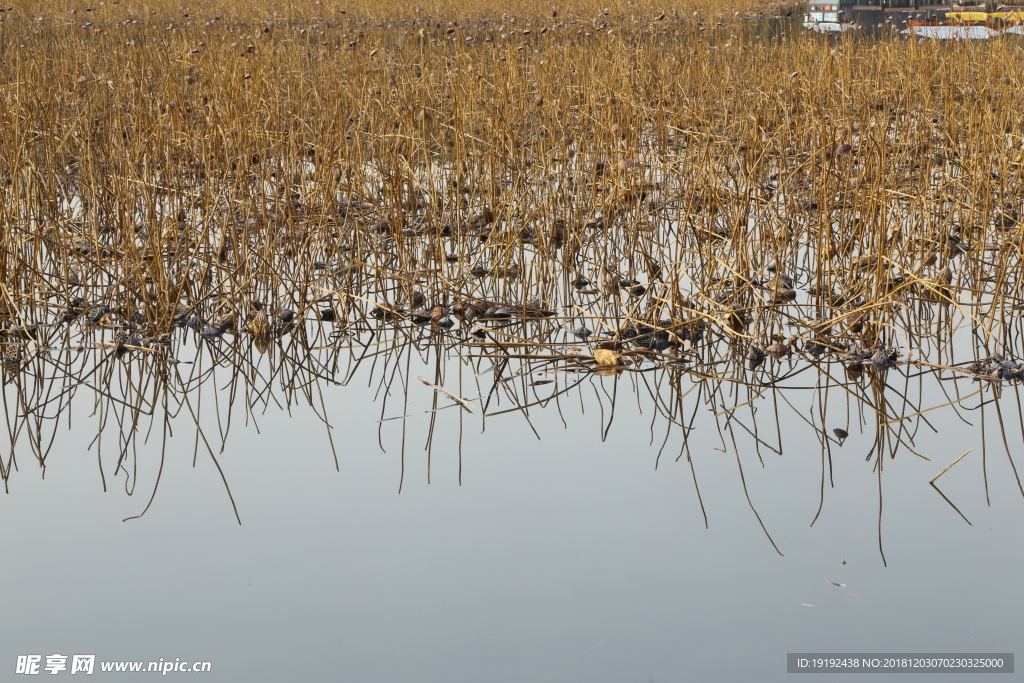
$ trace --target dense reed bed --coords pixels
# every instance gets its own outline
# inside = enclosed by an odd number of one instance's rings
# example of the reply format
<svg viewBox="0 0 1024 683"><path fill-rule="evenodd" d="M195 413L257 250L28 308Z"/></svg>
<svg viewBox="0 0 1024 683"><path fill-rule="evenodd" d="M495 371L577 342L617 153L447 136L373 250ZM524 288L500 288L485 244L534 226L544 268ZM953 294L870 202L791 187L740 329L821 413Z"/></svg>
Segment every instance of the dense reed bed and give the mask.
<svg viewBox="0 0 1024 683"><path fill-rule="evenodd" d="M322 383L348 382L362 363L372 364L371 381L409 383L408 353L435 365L432 383L447 386L453 355L478 370L494 365L493 385L474 389L486 411L502 395L523 415L600 374L629 372L681 443L694 423L683 399L693 387L732 431L742 410L786 390L793 375L813 370L815 429L825 457L852 427L846 421L833 437L826 415L830 387L876 435L869 456L881 476L883 454L912 449L914 434L935 404L994 403L1008 456L1011 448L999 401L1016 397L1021 373L1021 207L1024 166L1020 43L1012 35L981 43L919 42L888 34L830 39L793 31L787 4L687 0L664 6L649 2L517 4L500 13L484 6L220 2L184 5L162 2L24 3L3 12L0 24L0 297L10 449L1 474L8 480L21 442L44 464L54 416L88 390L118 426L119 471L146 419L196 413L187 396L198 380L232 367L248 411L275 401L312 403L330 424ZM557 391L539 396L540 370ZM945 378L939 399L922 382ZM196 375L182 376L180 362L196 361ZM752 427L755 449L770 446Z"/></svg>

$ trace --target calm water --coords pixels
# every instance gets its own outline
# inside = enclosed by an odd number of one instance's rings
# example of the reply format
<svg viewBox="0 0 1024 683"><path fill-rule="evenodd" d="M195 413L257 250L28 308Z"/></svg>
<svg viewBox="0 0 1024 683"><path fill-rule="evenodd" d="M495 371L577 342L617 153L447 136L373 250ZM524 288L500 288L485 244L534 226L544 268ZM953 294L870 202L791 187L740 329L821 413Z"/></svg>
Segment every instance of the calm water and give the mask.
<svg viewBox="0 0 1024 683"><path fill-rule="evenodd" d="M135 231L110 228L81 165L28 178L5 227L14 284L6 283L0 340L6 443L0 436L5 596L0 624L0 681L12 679L19 655L96 655L96 681L153 676L99 671L106 662L209 661L208 681L554 682L781 681L788 652L1012 653L1022 638L1024 495L1013 467L1024 439L1021 297L1016 147L972 158L970 136L947 146L928 112L905 110L886 125L873 93L865 93L863 128L829 123L829 135L791 135L811 118L782 116L749 145L734 137L732 118L708 131L687 120L715 101L685 92L663 135L634 135L635 149L588 150L592 127L522 129L538 142L469 165L437 148L425 103L408 174L357 161L325 193L321 149L301 150L287 136L233 168L196 157L179 171L127 164L122 207L148 206ZM796 17L749 24L762 46L803 33ZM932 160L925 172L903 151L892 169L870 159L884 145ZM721 60L730 69L770 52L741 43ZM398 52L418 92L428 83L415 52ZM846 201L856 186L900 189L889 198ZM796 71L771 101L798 104ZM471 402L470 413L419 380L420 375ZM595 369L600 350L630 366ZM966 167L1000 171L970 184ZM59 140L39 158L70 155ZM731 27L706 38L731 46Z"/></svg>
<svg viewBox="0 0 1024 683"><path fill-rule="evenodd" d="M989 433L988 470L991 506L986 506L977 429L939 417L940 435L920 433L915 444L930 463L904 451L884 462L882 534L887 568L878 549L878 480L865 458L873 436L853 430L843 447L833 446L834 481L816 525L822 452L812 431L790 409L782 410L783 455L737 443L751 501L783 556L775 552L744 496L734 451L724 452L711 410L700 406L688 441L709 526L707 530L676 426L655 470L665 424L654 419L650 396L637 398L627 376L594 376L555 406L490 418L481 434L478 404L463 420L460 487L458 409L437 412L428 479L426 441L434 392L414 379L409 386L402 480L402 419L382 423L376 385L322 386L338 452L337 472L323 426L308 408L258 410L258 426L238 415L219 459L242 521L239 526L213 461L201 449L193 467L194 434L183 419L169 444L156 501L142 518L121 522L145 509L160 459L159 421L147 446L140 443L136 493L125 496L125 475L106 465L108 491L103 493L95 452L84 447L96 430L90 401L73 406L71 429L60 428L43 480L32 457L21 455L3 505L6 595L0 640L9 681L19 654L95 654L98 660L199 660L212 662L211 674L167 674L213 681L581 681L784 680L787 652L1013 652L1021 640L1024 504L996 435ZM938 482L973 525L969 527L927 482L968 447L976 448ZM201 414L208 432L217 433L209 388ZM156 675L95 672L94 680L126 680ZM609 405L603 393L617 396L616 415L604 441ZM770 403L763 406L762 429L775 430ZM400 395L385 409L386 417L401 415ZM411 362L407 376L431 373Z"/></svg>

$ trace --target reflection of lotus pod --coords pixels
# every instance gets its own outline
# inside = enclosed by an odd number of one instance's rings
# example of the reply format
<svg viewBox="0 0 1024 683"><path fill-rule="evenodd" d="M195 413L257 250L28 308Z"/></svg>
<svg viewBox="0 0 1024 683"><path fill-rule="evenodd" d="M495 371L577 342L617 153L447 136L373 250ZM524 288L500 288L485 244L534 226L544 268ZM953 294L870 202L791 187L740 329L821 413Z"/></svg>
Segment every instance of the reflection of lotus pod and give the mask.
<svg viewBox="0 0 1024 683"><path fill-rule="evenodd" d="M574 335L581 339L585 341L592 333L592 331L584 326L580 326L577 330L574 331Z"/></svg>
<svg viewBox="0 0 1024 683"><path fill-rule="evenodd" d="M597 365L610 366L618 365L621 357L620 354L608 349L596 349L594 352L594 357Z"/></svg>
<svg viewBox="0 0 1024 683"><path fill-rule="evenodd" d="M114 354L116 358L120 359L130 351L123 342L118 342L115 347Z"/></svg>
<svg viewBox="0 0 1024 683"><path fill-rule="evenodd" d="M859 379L863 372L863 365L859 363L855 363L845 366L845 371L847 376L851 381L855 381Z"/></svg>
<svg viewBox="0 0 1024 683"><path fill-rule="evenodd" d="M525 317L532 318L540 318L551 317L557 315L557 311L549 310L543 308L535 305L528 305L522 309Z"/></svg>
<svg viewBox="0 0 1024 683"><path fill-rule="evenodd" d="M507 319L513 317L513 312L511 308L504 306L492 306L481 317L493 319Z"/></svg>
<svg viewBox="0 0 1024 683"><path fill-rule="evenodd" d="M274 333L277 337L282 337L288 334L295 328L296 324L294 320L289 322L283 323L275 328Z"/></svg>
<svg viewBox="0 0 1024 683"><path fill-rule="evenodd" d="M833 433L839 441L841 446L848 436L848 432L841 428L833 428Z"/></svg>
<svg viewBox="0 0 1024 683"><path fill-rule="evenodd" d="M747 353L748 368L752 371L764 363L766 356L766 351L757 345L751 345Z"/></svg>
<svg viewBox="0 0 1024 683"><path fill-rule="evenodd" d="M68 304L67 309L62 318L62 322L71 322L86 312L85 304L82 298L74 297Z"/></svg>
<svg viewBox="0 0 1024 683"><path fill-rule="evenodd" d="M0 334L7 336L29 341L35 341L37 337L38 333L37 325L33 324L28 325L21 325L11 328L6 328L0 331Z"/></svg>
<svg viewBox="0 0 1024 683"><path fill-rule="evenodd" d="M17 344L6 344L3 349L2 366L3 370L8 373L15 373L20 369L23 356L22 347Z"/></svg>

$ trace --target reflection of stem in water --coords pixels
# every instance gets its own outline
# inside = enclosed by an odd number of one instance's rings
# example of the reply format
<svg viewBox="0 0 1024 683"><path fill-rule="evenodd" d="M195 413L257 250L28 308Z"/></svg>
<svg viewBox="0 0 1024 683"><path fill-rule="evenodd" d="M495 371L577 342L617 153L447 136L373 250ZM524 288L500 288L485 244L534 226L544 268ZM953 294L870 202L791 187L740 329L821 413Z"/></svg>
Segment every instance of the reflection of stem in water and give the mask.
<svg viewBox="0 0 1024 683"><path fill-rule="evenodd" d="M964 457L974 449L969 449L960 456L949 465L931 479L929 483L952 508L970 525L972 525L963 514L936 485L935 482L955 465Z"/></svg>
<svg viewBox="0 0 1024 683"><path fill-rule="evenodd" d="M457 363L460 397L464 365L472 370L483 408L482 423L515 413L537 435L536 415L554 407L565 429L576 429L578 420L596 420L602 441L623 424L621 391L631 392L641 416L650 408L649 444L658 446L654 466L678 432L681 457L686 454L701 511L708 526L690 441L694 429L711 427L696 414L710 408L723 450L733 449L747 502L771 542L775 545L753 504L742 460L751 445L763 468L770 466L761 449L781 455L794 446L782 421L808 426L821 448L820 500L812 525L824 511L825 479L834 487L831 442L826 428L831 412L846 410L845 427L852 430L875 419L871 452L879 481L879 550L881 545L882 458L900 451L914 453L920 432L935 431L927 412L946 406L956 411L982 409L982 437L993 421L984 404L992 400L1010 465L1016 473L1000 403L1004 391L1016 391L1016 386L955 366L951 348L935 345L943 366L918 360L875 368L868 362L841 364L834 351L773 359L753 373L742 370L745 348L798 317L763 301L753 288L729 291L687 269L691 262L740 282L759 267L745 251L733 262L681 245L685 238L664 246L673 256L665 272L676 274L674 283L648 282L647 296L628 298L618 283L622 270L634 269L630 252L608 261L615 244L588 237L572 263L611 282L613 293L577 295L558 267L537 262L537 281L470 282L451 272L442 278L413 264L420 257L411 244L356 238L353 248L373 251L359 256L366 282L361 294L334 290L330 296L292 302L302 313L316 314L318 305L335 300L332 324L304 318L292 332L256 352L244 327L212 340L184 331L184 338L159 351L134 351L91 339L107 329L82 325L90 348L73 357L69 326L49 334L19 374L6 376L4 397L10 452L0 464L4 482L17 469L16 450L29 448L45 471L57 420L91 397L99 471L105 485L110 463L130 494L137 488L143 449L161 412L162 445L155 483L142 515L154 502L176 418L195 423L194 466L201 447L208 451L231 497L219 459L240 420L258 431L262 415L272 408L290 411L304 403L325 426L337 469L341 469L332 434L332 389L363 375L382 406L377 438L382 450L393 432L384 420L402 419L399 492L404 486L406 447L418 428L408 422L411 381L420 366L431 370L436 387L455 376L451 363ZM531 287L552 298L560 280L563 299L584 314L590 328L604 330L631 364L606 377L593 373L593 357L566 344L563 317L532 318L500 303L520 301ZM431 323L415 326L395 298L421 285L432 301L476 297L508 297L488 305L495 317L476 317L489 331L471 340L467 325L450 332ZM788 305L816 307L821 317L848 320L869 310L882 319L868 329L905 328L904 344L927 347L929 330L914 323L908 308L880 302L839 313L820 303ZM451 421L434 391L424 438L427 482L432 481L436 441ZM976 393L961 392L961 381L980 381L996 394L972 409L962 403ZM995 348L995 338L1012 339L1015 328L986 331L979 345ZM458 409L458 480L462 484L463 411ZM483 386L481 358L496 358L489 388ZM376 301L394 317L371 318L361 307ZM579 417L562 413L569 391L580 399ZM924 397L938 382L947 403L930 406ZM190 340L198 342L193 360L171 358L171 349L184 353ZM398 391L403 397L401 418L385 417ZM760 423L770 402L776 442ZM622 240L645 254L651 246L626 233ZM656 333L680 348L651 350ZM750 313L752 324L727 318L736 309ZM506 255L509 243L495 236L493 253ZM584 383L594 392L599 415L586 412L593 406ZM189 303L190 315L214 303ZM797 398L805 391L812 392L807 410ZM276 297L270 288L257 290L265 301ZM230 286L239 288L249 275L239 274ZM941 313L935 324L947 325L952 316ZM1018 418L1024 435L1024 420L1018 394ZM809 373L817 375L814 382L797 383ZM684 297L683 279L695 290ZM215 419L216 438L207 440ZM800 337L807 345L817 332ZM775 267L789 268L781 257ZM518 259L522 271L530 261Z"/></svg>
<svg viewBox="0 0 1024 683"><path fill-rule="evenodd" d="M879 551L884 565L887 567L882 540L882 524L883 502L882 475L884 458L880 449L877 459L876 473L878 486L878 511L877 534Z"/></svg>

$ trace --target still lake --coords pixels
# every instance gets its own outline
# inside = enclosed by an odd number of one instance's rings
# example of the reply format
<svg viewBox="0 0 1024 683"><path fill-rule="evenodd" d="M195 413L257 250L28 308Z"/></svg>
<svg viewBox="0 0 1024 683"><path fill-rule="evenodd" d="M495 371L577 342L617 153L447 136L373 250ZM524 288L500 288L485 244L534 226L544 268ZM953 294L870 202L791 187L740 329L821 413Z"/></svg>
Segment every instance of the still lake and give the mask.
<svg viewBox="0 0 1024 683"><path fill-rule="evenodd" d="M256 424L237 411L220 462L241 518L240 526L211 457L198 450L186 415L168 443L159 489L150 510L136 520L149 498L160 462L159 420L148 445L139 444L136 493L125 496L126 475L105 464L108 491L104 494L95 451L96 418L84 396L60 428L43 477L33 458L20 455L2 506L7 593L0 635L8 681L19 654L96 654L96 680L124 680L134 675L99 672L101 661L210 661L209 674L168 673L211 681L581 681L784 680L787 652L1014 652L1021 635L1024 505L1006 457L990 443L988 457L990 506L986 505L976 427L938 417L939 434L920 433L914 444L929 462L902 451L884 464L883 565L878 536L878 479L866 457L873 435L853 429L842 448L832 444L833 478L817 523L822 454L817 435L791 411L781 411L782 455L739 446L749 497L782 555L772 547L744 495L735 452L724 452L711 409L699 405L688 441L701 496L699 501L676 427L655 469L665 425L653 419L652 398L636 392L630 376L589 376L559 404L488 418L481 433L479 400L470 415L451 408L429 414L435 391L414 378L434 371L411 360L406 409L393 397L384 417L410 416L384 422L377 386L359 372L348 386L321 386L339 458L337 471L323 424L308 407L256 409ZM218 433L212 397L219 390L222 413L230 397L221 370L202 388L204 429ZM927 482L968 448L976 449L941 478L942 491L973 524L967 525ZM436 417L428 483L426 441L432 416ZM613 425L607 424L611 394L617 400Z"/></svg>

